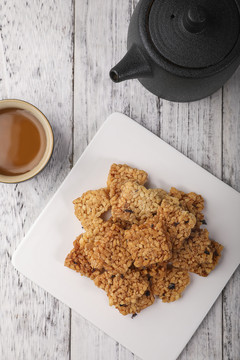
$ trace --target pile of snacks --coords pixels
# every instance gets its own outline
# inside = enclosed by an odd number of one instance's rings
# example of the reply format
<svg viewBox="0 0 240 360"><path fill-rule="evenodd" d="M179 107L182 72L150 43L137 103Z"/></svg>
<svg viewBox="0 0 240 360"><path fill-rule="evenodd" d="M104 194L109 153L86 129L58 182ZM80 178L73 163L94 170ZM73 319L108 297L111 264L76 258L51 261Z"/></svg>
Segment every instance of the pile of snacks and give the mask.
<svg viewBox="0 0 240 360"><path fill-rule="evenodd" d="M148 176L145 171L132 168L127 165L121 165L113 164L110 169L106 188L86 192L79 198L74 201L75 213L85 230L74 242L74 247L65 260L65 266L70 268L93 280L98 287L106 291L110 305L114 305L124 315L137 313L154 303L156 295L164 302L171 302L179 299L184 290L190 282L189 271L202 276L207 276L215 267L220 259L223 246L210 239L207 229L202 229L200 225L206 225L202 211L204 207L204 201L201 195L193 193L185 193L174 188L168 193L161 189L148 189L144 186ZM105 221L103 215L111 209L111 218Z"/></svg>

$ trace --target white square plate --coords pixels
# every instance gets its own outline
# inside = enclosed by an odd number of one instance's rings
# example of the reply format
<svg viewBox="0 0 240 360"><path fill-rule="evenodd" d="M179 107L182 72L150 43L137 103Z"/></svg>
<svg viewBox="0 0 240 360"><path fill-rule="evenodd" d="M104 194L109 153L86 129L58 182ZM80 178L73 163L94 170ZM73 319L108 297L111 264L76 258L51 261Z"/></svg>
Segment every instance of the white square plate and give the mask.
<svg viewBox="0 0 240 360"><path fill-rule="evenodd" d="M124 115L115 112L106 121L94 138L52 199L41 214L17 249L12 260L15 267L26 276L87 319L140 357L145 360L172 360L177 358L215 301L240 262L239 220L240 216L240 194L213 176L154 135ZM106 294L95 286L92 281L63 266L65 257L72 247L72 241L82 232L81 223L74 217L72 201L87 190L100 188L105 186L110 164L115 163L128 163L126 164L147 171L150 179L149 186L160 187L169 190L172 185L186 192L192 191L202 194L206 201L205 217L207 221L211 237L225 246L222 259L216 269L206 278L191 274L191 283L180 300L169 304L163 304L159 299L150 307L146 309L133 319L129 316L123 316L113 307L109 306Z"/></svg>

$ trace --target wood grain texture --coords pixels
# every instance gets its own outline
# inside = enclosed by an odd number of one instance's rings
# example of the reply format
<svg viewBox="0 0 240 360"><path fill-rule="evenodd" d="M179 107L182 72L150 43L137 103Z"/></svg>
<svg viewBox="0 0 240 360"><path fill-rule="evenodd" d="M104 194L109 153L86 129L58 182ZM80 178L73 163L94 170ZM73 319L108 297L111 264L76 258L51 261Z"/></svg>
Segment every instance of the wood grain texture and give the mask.
<svg viewBox="0 0 240 360"><path fill-rule="evenodd" d="M125 52L128 24L137 0L113 0L95 1L87 0L33 1L4 0L0 5L0 98L21 98L37 105L47 116L53 126L55 138L55 147L53 157L45 170L32 180L18 185L0 185L0 225L0 360L61 359L66 360L140 360L136 356L88 322L19 274L13 269L10 261L12 253L23 236L62 181L108 115L115 111L120 111L131 117L209 171L240 191L240 99L240 69L223 88L209 98L189 104L173 103L159 99L145 90L137 80L115 84L110 81L108 73L110 68L121 59ZM240 306L239 296L240 286L240 271L238 270L216 302L180 356L178 360L239 360L240 348L240 326L239 322ZM74 91L74 107L72 107Z"/></svg>
<svg viewBox="0 0 240 360"><path fill-rule="evenodd" d="M240 67L229 82L224 86L223 97L223 180L238 191L240 191ZM223 292L223 359L240 360L240 302L239 298L240 290L240 266L230 280Z"/></svg>
<svg viewBox="0 0 240 360"><path fill-rule="evenodd" d="M61 0L57 2L53 1L46 2L38 0L24 1L9 0L1 2L0 21L1 28L0 49L0 98L19 98L31 102L40 108L46 115L52 124L55 137L55 146L53 155L49 164L36 178L18 185L10 185L0 184L0 197L1 201L0 214L1 223L0 244L0 282L1 286L0 297L0 360L67 359L69 355L69 309L37 286L20 275L11 265L11 255L28 229L70 170L72 154L72 56L73 52L72 31L72 20L73 12L72 1Z"/></svg>

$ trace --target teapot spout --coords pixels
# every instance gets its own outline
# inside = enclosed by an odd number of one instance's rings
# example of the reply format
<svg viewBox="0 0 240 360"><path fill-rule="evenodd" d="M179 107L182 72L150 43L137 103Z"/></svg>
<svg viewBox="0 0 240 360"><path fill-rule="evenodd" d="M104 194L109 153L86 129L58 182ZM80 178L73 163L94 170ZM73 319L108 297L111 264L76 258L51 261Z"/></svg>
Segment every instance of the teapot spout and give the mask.
<svg viewBox="0 0 240 360"><path fill-rule="evenodd" d="M116 66L111 69L109 74L112 81L118 83L126 80L146 77L150 77L152 73L151 68L147 60L143 54L140 48L136 45L132 45L124 57Z"/></svg>

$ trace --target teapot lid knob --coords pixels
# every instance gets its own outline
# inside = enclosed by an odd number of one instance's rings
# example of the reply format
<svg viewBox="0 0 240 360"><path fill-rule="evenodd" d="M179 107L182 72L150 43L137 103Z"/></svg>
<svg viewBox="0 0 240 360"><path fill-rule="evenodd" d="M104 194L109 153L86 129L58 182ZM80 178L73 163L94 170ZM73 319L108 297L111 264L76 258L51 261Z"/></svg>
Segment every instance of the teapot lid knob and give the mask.
<svg viewBox="0 0 240 360"><path fill-rule="evenodd" d="M202 7L194 5L193 4L187 12L186 11L186 15L183 19L183 24L186 30L192 33L197 33L201 31L206 27L207 17L206 12Z"/></svg>

